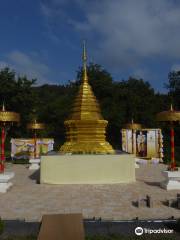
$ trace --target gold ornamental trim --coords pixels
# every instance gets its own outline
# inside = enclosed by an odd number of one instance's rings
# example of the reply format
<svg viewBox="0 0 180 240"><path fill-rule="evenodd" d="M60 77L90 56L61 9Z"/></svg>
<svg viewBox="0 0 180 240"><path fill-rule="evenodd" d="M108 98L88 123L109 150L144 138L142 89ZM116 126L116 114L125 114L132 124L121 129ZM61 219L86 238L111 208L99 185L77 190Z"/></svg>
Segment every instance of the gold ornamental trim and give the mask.
<svg viewBox="0 0 180 240"><path fill-rule="evenodd" d="M128 129L136 130L141 129L142 129L142 125L137 123L127 123L126 125L125 123L125 128Z"/></svg>
<svg viewBox="0 0 180 240"><path fill-rule="evenodd" d="M45 128L45 124L41 123L31 123L27 124L27 126L28 129L40 130Z"/></svg>
<svg viewBox="0 0 180 240"><path fill-rule="evenodd" d="M79 124L83 124L81 125L86 124L91 124L91 125L100 123L103 124L101 123L108 124L108 121L103 119L102 120L100 119L98 120L67 120L63 123L66 124L75 124L73 123Z"/></svg>
<svg viewBox="0 0 180 240"><path fill-rule="evenodd" d="M179 121L180 123L180 111L168 110L170 111L165 111L158 113L156 117L157 121L164 122L177 122Z"/></svg>
<svg viewBox="0 0 180 240"><path fill-rule="evenodd" d="M0 111L0 122L19 122L20 120L20 116L19 114L15 112L5 111Z"/></svg>

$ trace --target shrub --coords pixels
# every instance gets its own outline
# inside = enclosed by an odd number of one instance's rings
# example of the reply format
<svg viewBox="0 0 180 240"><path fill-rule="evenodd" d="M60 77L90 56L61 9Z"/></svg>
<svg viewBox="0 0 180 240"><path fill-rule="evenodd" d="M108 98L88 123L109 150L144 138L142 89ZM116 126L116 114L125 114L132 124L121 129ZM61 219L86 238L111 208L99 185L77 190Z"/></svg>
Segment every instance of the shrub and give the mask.
<svg viewBox="0 0 180 240"><path fill-rule="evenodd" d="M0 217L0 235L3 233L4 229L4 223Z"/></svg>

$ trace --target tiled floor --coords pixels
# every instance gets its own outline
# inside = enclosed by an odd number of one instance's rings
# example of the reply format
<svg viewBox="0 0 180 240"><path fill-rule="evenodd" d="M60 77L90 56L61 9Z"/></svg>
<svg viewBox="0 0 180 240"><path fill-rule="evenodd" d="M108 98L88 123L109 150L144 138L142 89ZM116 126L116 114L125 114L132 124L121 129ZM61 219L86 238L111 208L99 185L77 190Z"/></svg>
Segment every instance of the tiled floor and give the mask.
<svg viewBox="0 0 180 240"><path fill-rule="evenodd" d="M140 219L161 218L168 218L172 216L180 217L180 210L166 206L162 202L168 199L175 198L180 191L167 191L159 187L159 182L163 181L163 177L160 172L166 167L163 165L159 165L155 166L150 164L136 169L136 177L137 181L135 183L127 184L97 185L45 185L37 184L38 173L28 170L27 166L23 165L12 165L8 166L7 171L15 171L14 186L5 194L0 194L0 217L4 219L14 219L41 220L42 214L53 213L73 213L82 212L85 218L98 217L105 219L114 219L123 220L132 219L138 216ZM137 208L132 202L137 200L140 197L145 198L147 194L151 196L154 201L154 208L149 208L145 207Z"/></svg>

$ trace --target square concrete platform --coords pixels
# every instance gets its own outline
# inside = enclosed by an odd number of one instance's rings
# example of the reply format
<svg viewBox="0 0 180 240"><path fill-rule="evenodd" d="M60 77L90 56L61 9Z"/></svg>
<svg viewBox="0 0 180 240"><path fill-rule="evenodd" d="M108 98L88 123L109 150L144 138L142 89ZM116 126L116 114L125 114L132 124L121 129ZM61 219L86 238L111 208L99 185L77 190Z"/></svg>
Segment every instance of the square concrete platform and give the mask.
<svg viewBox="0 0 180 240"><path fill-rule="evenodd" d="M101 184L122 183L126 183L135 182L135 173L134 156L130 154L121 154L117 155L64 155L46 156L42 156L41 160L40 177L40 183L61 184Z"/></svg>

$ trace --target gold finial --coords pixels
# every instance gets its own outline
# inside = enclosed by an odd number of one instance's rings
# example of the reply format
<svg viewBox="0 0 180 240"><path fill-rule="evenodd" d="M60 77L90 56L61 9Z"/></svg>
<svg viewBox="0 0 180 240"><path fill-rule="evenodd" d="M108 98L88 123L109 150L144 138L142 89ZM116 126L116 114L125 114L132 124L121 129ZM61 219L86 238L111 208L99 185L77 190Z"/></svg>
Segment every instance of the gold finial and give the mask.
<svg viewBox="0 0 180 240"><path fill-rule="evenodd" d="M87 64L86 66L87 61L86 46L85 39L83 42L83 58L82 56L83 62L83 80L84 84L86 82L88 82L87 69Z"/></svg>
<svg viewBox="0 0 180 240"><path fill-rule="evenodd" d="M171 111L175 110L173 108L172 102L171 104L170 111Z"/></svg>

